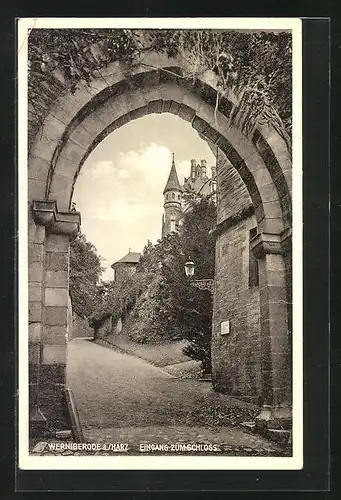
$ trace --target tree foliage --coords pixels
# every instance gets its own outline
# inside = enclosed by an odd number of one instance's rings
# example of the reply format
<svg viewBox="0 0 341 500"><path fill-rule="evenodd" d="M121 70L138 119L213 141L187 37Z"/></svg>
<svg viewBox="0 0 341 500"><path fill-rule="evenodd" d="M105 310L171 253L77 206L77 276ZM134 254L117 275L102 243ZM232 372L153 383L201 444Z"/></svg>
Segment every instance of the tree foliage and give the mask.
<svg viewBox="0 0 341 500"><path fill-rule="evenodd" d="M179 234L171 235L166 243L167 251L162 261L161 273L166 290L159 304L160 308L160 317L164 331L176 338L184 338L189 342L184 352L194 359L200 360L204 372L210 372L211 357L212 297L209 291L196 288L186 276L184 270L185 263L190 258L195 262L195 274L194 279L210 279L214 278L215 254L215 241L210 232L216 224L216 206L209 198L202 196L194 200L188 202L188 208L183 214L181 228Z"/></svg>
<svg viewBox="0 0 341 500"><path fill-rule="evenodd" d="M179 76L195 83L195 78L208 71L214 75L217 90L216 111L222 109L221 103L224 97L229 97L231 92L237 97L237 103L230 117L231 121L247 135L251 134L258 123L271 123L282 136L290 148L292 109L291 99L292 81L292 41L291 34L287 32L224 30L166 30L92 29L33 29L29 36L29 102L40 123L55 97L53 90L68 86L73 92L80 81L91 88L91 79L99 76L105 79L100 70L111 62L119 60L125 64L128 68L141 62L141 54L152 50L166 53L171 57L182 58L186 69Z"/></svg>
<svg viewBox="0 0 341 500"><path fill-rule="evenodd" d="M193 287L190 280L185 276L184 267L186 262L190 257L195 262L196 268L195 279L206 279L214 277L214 255L215 247L214 240L210 233L216 222L216 208L213 202L204 196L194 201L189 202L189 207L183 216L180 232L171 234L158 241L155 246L149 242L144 249L136 273L124 281L114 284L104 300L93 313L91 321L94 326L99 325L105 316L111 315L115 322L120 316L124 320L129 337L138 342L150 342L164 340L187 339L186 355L201 361L204 371L210 371L210 354L212 307L212 298L209 292Z"/></svg>
<svg viewBox="0 0 341 500"><path fill-rule="evenodd" d="M246 135L251 135L256 125L260 123L271 123L285 140L290 149L291 146L292 106L292 41L291 34L284 32L262 31L214 30L162 30L152 32L151 36L154 42L154 49L168 53L169 57L179 56L185 59L186 66L191 69L189 76L194 77L211 70L217 77L217 89L216 110L219 109L219 97L228 97L231 91L238 99L238 104L233 111L231 118L232 123L240 128Z"/></svg>
<svg viewBox="0 0 341 500"><path fill-rule="evenodd" d="M70 279L69 288L72 304L74 311L84 317L89 317L94 309L97 302L101 301L103 294L103 287L98 286L101 274L103 270L101 266L101 260L94 245L87 241L85 235L80 233L75 240L73 240L70 246Z"/></svg>
<svg viewBox="0 0 341 500"><path fill-rule="evenodd" d="M137 300L148 288L150 284L155 277L154 273L143 272L139 272L119 282L111 282L107 287L105 295L102 298L95 306L90 317L90 324L95 328L100 325L105 317L112 316L114 322L120 318L125 319L128 314L132 311L136 304Z"/></svg>
<svg viewBox="0 0 341 500"><path fill-rule="evenodd" d="M33 29L29 37L29 65L30 73L37 76L39 73L48 74L58 69L62 69L66 78L74 84L82 80L89 84L96 70L104 66L107 62L118 59L130 64L138 54L138 40L131 30L125 29L110 30L98 29L49 29L39 30Z"/></svg>

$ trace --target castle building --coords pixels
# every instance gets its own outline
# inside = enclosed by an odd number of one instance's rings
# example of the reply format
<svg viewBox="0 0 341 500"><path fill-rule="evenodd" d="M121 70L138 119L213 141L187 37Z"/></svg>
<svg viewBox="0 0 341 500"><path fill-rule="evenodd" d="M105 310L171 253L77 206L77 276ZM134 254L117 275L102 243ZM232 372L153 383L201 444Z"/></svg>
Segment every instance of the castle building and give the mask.
<svg viewBox="0 0 341 500"><path fill-rule="evenodd" d="M124 280L131 276L136 272L136 268L142 254L138 252L131 252L129 248L129 253L116 262L111 265L111 267L114 271L114 279L116 282Z"/></svg>
<svg viewBox="0 0 341 500"><path fill-rule="evenodd" d="M195 159L191 159L191 165L190 176L184 179L183 185L181 187L178 177L173 153L171 169L166 185L163 192L164 198L164 213L162 219L162 238L173 232L177 232L181 221L181 215L187 208L186 197L194 197L197 195L212 196L215 201L216 193L216 166L211 166L212 176L210 179L207 174L207 161L203 159L199 163Z"/></svg>
<svg viewBox="0 0 341 500"><path fill-rule="evenodd" d="M183 190L191 192L192 191L198 194L208 195L211 193L211 189L210 180L207 175L207 164L206 160L202 159L199 165L195 159L191 159L191 169L190 176L184 180Z"/></svg>

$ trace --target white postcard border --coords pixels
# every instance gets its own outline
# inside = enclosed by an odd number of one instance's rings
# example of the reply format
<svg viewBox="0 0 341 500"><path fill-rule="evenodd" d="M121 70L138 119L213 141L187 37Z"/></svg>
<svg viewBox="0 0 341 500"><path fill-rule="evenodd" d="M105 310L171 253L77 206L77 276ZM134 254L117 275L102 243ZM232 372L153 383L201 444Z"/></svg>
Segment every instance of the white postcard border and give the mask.
<svg viewBox="0 0 341 500"><path fill-rule="evenodd" d="M18 221L18 280L19 284L18 303L19 321L18 344L18 377L19 387L18 418L19 468L27 470L157 470L298 470L303 467L303 256L302 154L302 21L296 18L46 18L20 18L18 22ZM27 127L28 123L27 94L28 33L33 28L116 28L237 29L244 30L254 29L291 30L293 39L293 135L293 185L292 189L293 211L293 335L293 432L292 436L293 450L293 457L246 457L200 456L120 456L33 456L28 449L28 390L29 386L28 375L28 231L27 208L28 201L27 182L28 173L27 158Z"/></svg>

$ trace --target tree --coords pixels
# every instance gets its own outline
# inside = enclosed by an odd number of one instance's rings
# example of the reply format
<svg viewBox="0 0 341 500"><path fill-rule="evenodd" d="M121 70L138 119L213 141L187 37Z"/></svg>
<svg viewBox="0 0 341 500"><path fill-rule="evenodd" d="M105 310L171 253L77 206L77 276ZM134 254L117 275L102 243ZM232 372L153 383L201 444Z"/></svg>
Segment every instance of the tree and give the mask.
<svg viewBox="0 0 341 500"><path fill-rule="evenodd" d="M216 207L211 198L203 196L199 196L192 200L188 200L188 207L182 216L182 223L180 233L181 246L186 257L186 259L190 257L194 260L196 267L196 279L210 279L214 277L215 249L215 240L210 231L215 227L217 218Z"/></svg>
<svg viewBox="0 0 341 500"><path fill-rule="evenodd" d="M211 356L210 352L211 342L212 298L209 292L195 288L185 274L184 267L189 257L194 260L196 268L195 279L214 278L214 268L215 242L210 232L216 222L216 208L212 200L204 196L188 201L188 207L182 218L182 223L179 233L171 233L153 245L149 242L144 249L135 274L122 282L113 284L108 288L104 298L95 308L91 317L91 325L96 326L108 315L112 316L114 321L121 317L127 328L127 332L134 341L143 343L179 339L185 339L189 342L184 352L192 358L201 361L204 372L210 372Z"/></svg>
<svg viewBox="0 0 341 500"><path fill-rule="evenodd" d="M213 303L211 294L206 290L201 290L194 287L184 273L184 265L189 257L195 262L195 279L210 279L214 278L215 256L215 241L211 233L216 223L216 207L212 200L204 196L200 196L194 200L189 200L187 209L182 218L182 222L178 240L177 252L169 259L169 264L163 267L170 290L169 300L166 307L173 312L172 321L174 325L173 329L177 330L183 339L188 340L188 346L183 350L187 355L194 359L201 361L203 372L211 372L211 336Z"/></svg>
<svg viewBox="0 0 341 500"><path fill-rule="evenodd" d="M200 360L204 372L210 371L211 356L210 352L211 342L212 298L210 293L193 287L190 281L185 275L184 268L186 262L190 257L195 263L196 268L195 279L209 279L214 277L215 253L215 241L210 232L216 224L216 208L212 200L202 195L193 200L189 200L187 211L183 214L180 232L168 235L155 245L146 247L140 262L140 271L153 271L159 275L153 296L154 303L152 307L155 313L152 324L146 326L146 335L152 333L168 339L188 339L188 345L185 349L185 353L194 359ZM150 311L150 303L144 305Z"/></svg>
<svg viewBox="0 0 341 500"><path fill-rule="evenodd" d="M95 246L86 239L85 235L80 233L72 242L70 246L70 280L69 287L72 304L74 311L85 317L89 317L100 299L102 293L101 288L98 287L100 278L103 271L101 264L101 259L98 255Z"/></svg>

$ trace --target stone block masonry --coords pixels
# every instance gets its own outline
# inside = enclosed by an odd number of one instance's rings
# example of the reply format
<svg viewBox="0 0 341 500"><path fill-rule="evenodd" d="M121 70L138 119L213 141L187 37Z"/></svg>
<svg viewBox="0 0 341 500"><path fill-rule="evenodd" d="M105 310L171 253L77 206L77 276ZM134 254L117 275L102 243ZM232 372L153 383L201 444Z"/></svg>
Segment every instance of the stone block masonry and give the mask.
<svg viewBox="0 0 341 500"><path fill-rule="evenodd" d="M48 421L55 429L64 428L66 424L64 393L66 385L66 356L67 334L70 324L70 310L71 306L68 289L69 281L68 277L69 269L69 236L61 234L48 234L46 240L44 284L44 315L42 361L41 374L44 391L40 403L40 408ZM58 412L51 408L51 397L52 393L55 399Z"/></svg>
<svg viewBox="0 0 341 500"><path fill-rule="evenodd" d="M43 276L44 271L45 249L45 240L46 236L44 227L35 224L31 213L29 213L28 224L28 236L29 240L28 245L28 296L29 300L28 307L28 319L29 325L28 329L29 341L28 359L29 363L29 405L30 415L39 418L39 415L37 411L39 394L40 369L42 354L43 321L44 299Z"/></svg>
<svg viewBox="0 0 341 500"><path fill-rule="evenodd" d="M249 208L252 204L252 202L246 187L239 174L222 152L218 152L216 169L217 173L217 191L218 197L217 212L217 222L218 224L235 215Z"/></svg>
<svg viewBox="0 0 341 500"><path fill-rule="evenodd" d="M77 234L80 222L79 213L59 213L54 202L49 201L45 202L38 201L33 204L32 210L29 215L29 336L30 418L30 434L48 430L53 431L70 427L65 397L66 381L66 368L67 338L71 328L72 310L69 295L69 246L70 238Z"/></svg>

